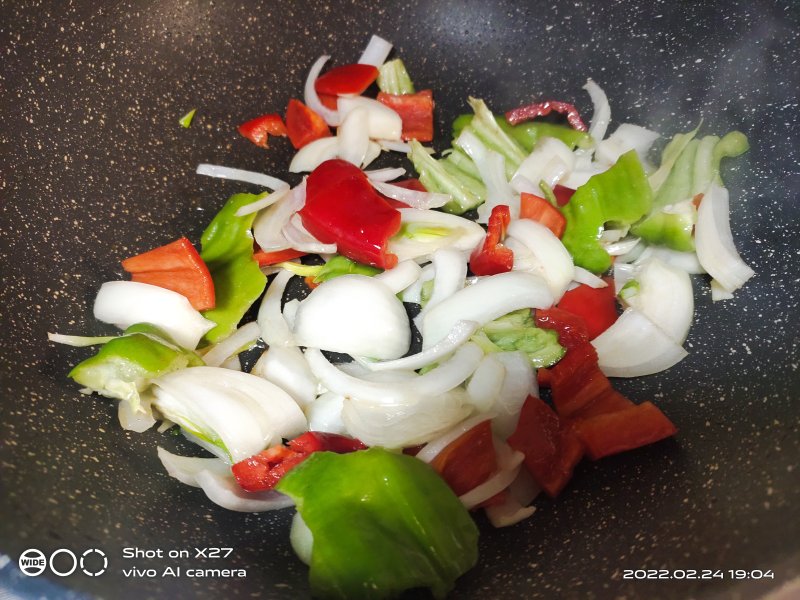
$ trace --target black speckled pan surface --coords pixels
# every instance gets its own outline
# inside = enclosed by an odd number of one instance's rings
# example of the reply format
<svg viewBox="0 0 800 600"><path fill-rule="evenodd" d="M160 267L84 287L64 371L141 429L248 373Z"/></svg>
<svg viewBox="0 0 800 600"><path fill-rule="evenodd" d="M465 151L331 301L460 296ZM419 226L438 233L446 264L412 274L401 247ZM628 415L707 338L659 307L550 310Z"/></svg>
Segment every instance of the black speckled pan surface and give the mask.
<svg viewBox="0 0 800 600"><path fill-rule="evenodd" d="M534 518L499 532L483 526L480 565L460 580L454 598L758 598L800 576L800 435L798 431L798 291L800 251L798 91L800 87L800 6L795 2L530 2L518 5L508 2L207 2L166 0L158 2L0 2L0 392L0 588L26 596L306 598L306 570L289 549L287 511L259 516L226 512L164 473L154 453L157 443L186 453L189 444L168 435L121 432L112 402L80 395L65 373L89 351L48 345L46 332L97 334L110 331L91 317L91 303L101 282L121 278L119 260L184 235L195 240L226 197L244 186L194 176L196 163L209 162L283 175L291 153L283 140L264 152L236 134L237 124L264 112L282 111L290 97L300 95L307 68L324 51L342 63L355 60L373 31L393 41L419 86L435 88L441 137L470 94L485 98L497 112L537 97L573 100L590 116L591 104L580 87L590 75L606 90L614 122L642 124L668 135L693 128L702 117L706 133L743 129L753 149L727 169L736 243L758 275L732 300L712 305L706 280L697 278L696 320L686 346L692 356L667 373L617 384L637 402L653 398L680 428L678 439L597 463L582 463L569 489L555 502L540 498ZM64 547L77 553L97 547L109 556L108 570L98 577L26 578L13 568L27 547L50 551ZM171 566L246 569L246 579L126 578L122 569ZM723 577L704 581L622 579L624 569L721 570ZM122 548L190 550L191 559L123 560ZM730 569L772 570L775 579L733 581ZM194 548L233 547L227 559L194 559ZM177 119L191 108L199 109L191 129L178 128Z"/></svg>

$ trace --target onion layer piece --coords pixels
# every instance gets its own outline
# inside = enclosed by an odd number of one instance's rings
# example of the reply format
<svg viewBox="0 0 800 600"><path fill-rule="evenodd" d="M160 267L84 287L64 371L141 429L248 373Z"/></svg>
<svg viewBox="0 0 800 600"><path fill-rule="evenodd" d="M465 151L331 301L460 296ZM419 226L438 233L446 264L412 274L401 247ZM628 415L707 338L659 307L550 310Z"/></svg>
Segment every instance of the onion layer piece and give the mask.
<svg viewBox="0 0 800 600"><path fill-rule="evenodd" d="M292 346L296 345L294 338L288 324L281 311L282 300L288 281L294 276L290 271L282 270L275 277L269 285L260 305L257 321L261 331L261 337L268 346Z"/></svg>
<svg viewBox="0 0 800 600"><path fill-rule="evenodd" d="M293 346L272 346L264 352L253 367L251 373L263 378L279 387L288 393L300 407L304 408L315 399L317 392L317 382L301 350Z"/></svg>
<svg viewBox="0 0 800 600"><path fill-rule="evenodd" d="M392 49L393 45L385 39L373 34L367 46L358 61L359 64L368 64L377 67L382 66Z"/></svg>
<svg viewBox="0 0 800 600"><path fill-rule="evenodd" d="M610 377L634 377L652 374L665 370L682 360L688 353L653 322L636 309L628 308L612 326L591 342L598 354L598 364L603 373Z"/></svg>
<svg viewBox="0 0 800 600"><path fill-rule="evenodd" d="M289 184L282 180L260 173L210 164L202 163L197 166L196 171L197 174L213 177L245 182L260 186L276 191L283 189L289 189Z"/></svg>
<svg viewBox="0 0 800 600"><path fill-rule="evenodd" d="M403 208L398 210L401 214L401 230L389 240L389 251L397 255L399 261L412 259L420 261L426 260L437 250L445 247L467 253L471 252L484 239L486 232L480 225L468 219L455 215L438 211Z"/></svg>
<svg viewBox="0 0 800 600"><path fill-rule="evenodd" d="M507 231L508 236L512 237L526 246L535 258L534 265L529 271L544 278L550 288L556 302L560 299L575 276L575 271L572 257L561 241L545 226L530 219L520 219L511 223Z"/></svg>
<svg viewBox="0 0 800 600"><path fill-rule="evenodd" d="M430 441L416 454L416 458L424 462L429 463L433 461L443 449L462 435L486 420L492 418L492 414L488 413L473 416L459 423L451 429L437 438Z"/></svg>
<svg viewBox="0 0 800 600"><path fill-rule="evenodd" d="M344 397L332 392L327 392L319 396L305 407L305 412L308 420L309 430L346 435L347 429L342 420L342 413Z"/></svg>
<svg viewBox="0 0 800 600"><path fill-rule="evenodd" d="M403 305L386 285L369 277L361 275L344 275L320 284L300 305L295 318L294 335L298 345L380 359L393 359L401 357L408 351L412 339L408 316Z"/></svg>
<svg viewBox="0 0 800 600"><path fill-rule="evenodd" d="M341 118L346 120L350 113L359 109L363 110L365 114L365 123L369 139L392 140L401 140L402 120L398 113L385 105L373 99L361 96L354 97L340 97L338 101L338 107Z"/></svg>
<svg viewBox="0 0 800 600"><path fill-rule="evenodd" d="M166 417L177 424L194 439L203 441L204 447L224 460L234 463L245 459L272 445L280 442L282 438L290 439L306 430L306 419L296 402L284 391L277 386L257 376L227 369L210 367L194 367L173 372L153 380L155 399L153 405Z"/></svg>
<svg viewBox="0 0 800 600"><path fill-rule="evenodd" d="M538 386L535 372L527 355L523 352L500 352L493 355L496 360L502 364L505 370L505 378L491 410L497 415L493 418L492 427L494 434L502 440L506 440L515 430L523 404L529 395L538 396Z"/></svg>
<svg viewBox="0 0 800 600"><path fill-rule="evenodd" d="M458 498L468 510L473 508L496 495L505 489L516 479L522 463L525 457L521 452L514 451L497 472L484 482Z"/></svg>
<svg viewBox="0 0 800 600"><path fill-rule="evenodd" d="M411 260L407 260L398 264L394 267L377 274L373 278L387 286L391 290L393 294L397 294L401 292L417 281L421 272L421 267L415 262Z"/></svg>
<svg viewBox="0 0 800 600"><path fill-rule="evenodd" d="M386 196L404 203L414 208L423 210L442 207L451 200L451 196L447 194L423 192L406 188L375 180L369 179L377 191Z"/></svg>
<svg viewBox="0 0 800 600"><path fill-rule="evenodd" d="M226 361L240 352L252 346L260 336L260 328L256 322L252 322L244 325L238 329L231 335L213 346L203 355L203 360L207 366L214 367L220 366Z"/></svg>
<svg viewBox="0 0 800 600"><path fill-rule="evenodd" d="M695 240L697 256L701 265L725 291L732 293L743 285L755 273L740 257L735 247L730 227L729 202L729 194L725 188L712 184L705 193L698 210L695 232Z"/></svg>
<svg viewBox="0 0 800 600"><path fill-rule="evenodd" d="M123 330L136 323L149 323L163 330L180 346L191 350L195 349L203 335L212 329L217 324L206 319L192 307L188 299L179 293L149 284L130 281L114 281L103 283L94 302L94 317L101 321L112 324Z"/></svg>
<svg viewBox="0 0 800 600"><path fill-rule="evenodd" d="M646 166L648 152L655 141L659 138L660 134L637 125L624 123L620 125L608 138L597 145L595 155L597 161L610 165L614 164L620 156L630 150L635 150L642 164Z"/></svg>
<svg viewBox="0 0 800 600"><path fill-rule="evenodd" d="M173 454L158 446L158 456L169 475L188 485L201 488L213 502L226 509L241 512L260 512L285 508L293 506L294 502L287 496L274 491L252 493L244 491L237 483L228 466L218 459L208 458L184 457Z"/></svg>
<svg viewBox="0 0 800 600"><path fill-rule="evenodd" d="M422 322L423 348L431 347L443 339L459 320L475 321L483 325L510 312L524 308L549 308L553 303L553 296L545 281L540 277L527 273L513 271L479 279L476 283L457 292L427 312Z"/></svg>
<svg viewBox="0 0 800 600"><path fill-rule="evenodd" d="M305 81L304 92L304 99L307 106L323 118L324 121L330 126L338 126L341 122L341 118L338 111L332 110L323 105L316 91L315 86L316 81L324 66L331 57L327 55L323 55L318 58L312 66Z"/></svg>

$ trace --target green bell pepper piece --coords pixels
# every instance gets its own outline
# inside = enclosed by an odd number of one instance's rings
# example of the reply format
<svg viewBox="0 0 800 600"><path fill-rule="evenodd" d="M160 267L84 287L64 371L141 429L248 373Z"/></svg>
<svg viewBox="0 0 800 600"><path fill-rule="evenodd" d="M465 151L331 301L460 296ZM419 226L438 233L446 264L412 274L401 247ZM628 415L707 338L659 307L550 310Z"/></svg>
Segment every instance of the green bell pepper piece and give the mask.
<svg viewBox="0 0 800 600"><path fill-rule="evenodd" d="M695 247L693 237L696 211L675 213L669 213L659 210L638 224L631 228L631 233L643 239L650 244L662 245L677 251L685 252L694 251Z"/></svg>
<svg viewBox="0 0 800 600"><path fill-rule="evenodd" d="M340 255L336 255L327 262L319 265L306 265L294 262L288 262L278 263L280 267L284 268L301 277L313 277L313 283L318 284L340 276L351 274L356 274L368 276L373 276L383 271L378 268L353 261L346 257Z"/></svg>
<svg viewBox="0 0 800 600"><path fill-rule="evenodd" d="M257 262L253 257L253 238L251 230L256 213L236 217L236 212L239 208L256 200L258 196L251 194L236 194L230 198L201 235L201 257L208 267L214 282L216 301L216 307L203 312L203 316L218 324L203 337L205 342L214 343L229 336L250 307L263 293L267 278L261 271Z"/></svg>
<svg viewBox="0 0 800 600"><path fill-rule="evenodd" d="M505 351L521 351L526 354L534 368L548 367L558 362L567 351L559 344L557 331L537 328L530 309L522 309L510 313L488 323L472 337L472 341L478 344L485 353L489 353Z"/></svg>
<svg viewBox="0 0 800 600"><path fill-rule="evenodd" d="M356 599L388 598L412 588L429 587L435 597L442 598L453 586L456 579L476 563L478 530L465 508L440 476L428 465L417 459L377 448L345 454L316 452L282 478L275 489L293 498L302 518L313 535L310 568L312 595L327 598Z"/></svg>
<svg viewBox="0 0 800 600"><path fill-rule="evenodd" d="M201 358L193 352L179 347L161 330L151 324L135 324L126 329L122 336L114 338L104 344L95 355L81 362L72 369L68 376L81 385L106 397L119 399L130 403L133 410L138 410L140 405L140 393L149 387L151 380L171 371L204 364Z"/></svg>
<svg viewBox="0 0 800 600"><path fill-rule="evenodd" d="M512 126L502 115L496 115L495 119L502 130L517 142L528 154L532 151L539 139L546 137L552 137L560 140L572 149L579 148L591 148L594 144L593 138L586 132L580 131L564 125L540 121L529 121ZM456 139L464 128L472 121L474 115L464 114L456 118L453 124L453 138Z"/></svg>
<svg viewBox="0 0 800 600"><path fill-rule="evenodd" d="M461 214L479 205L485 201L486 189L482 182L470 176L446 160L436 160L429 154L420 143L412 139L409 143L411 150L409 156L422 184L428 191L433 192L450 194L453 199L441 208L446 212L457 214Z"/></svg>
<svg viewBox="0 0 800 600"><path fill-rule="evenodd" d="M606 171L592 177L575 191L569 203L561 209L566 219L566 226L562 241L571 254L575 264L596 273L602 273L611 266L611 258L600 243L599 239L605 223L614 222L616 226L625 226L634 223L649 212L652 205L652 191L635 151L629 151L621 156L615 164Z"/></svg>

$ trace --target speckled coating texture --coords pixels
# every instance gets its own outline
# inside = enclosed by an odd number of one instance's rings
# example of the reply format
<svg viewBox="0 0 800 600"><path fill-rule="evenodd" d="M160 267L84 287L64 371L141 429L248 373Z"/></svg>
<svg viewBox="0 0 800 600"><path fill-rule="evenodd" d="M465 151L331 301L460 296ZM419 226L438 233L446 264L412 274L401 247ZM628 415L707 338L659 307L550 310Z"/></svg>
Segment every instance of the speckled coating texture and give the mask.
<svg viewBox="0 0 800 600"><path fill-rule="evenodd" d="M306 569L290 552L287 513L247 515L223 511L164 473L154 453L157 444L182 453L191 449L182 439L152 432L141 435L120 431L112 402L80 395L65 373L89 351L47 344L46 332L97 334L111 330L91 318L92 299L102 281L121 278L119 260L184 235L195 240L226 197L244 186L194 176L196 163L209 162L283 175L291 152L282 139L266 152L237 135L237 124L265 112L282 111L290 97L300 95L307 67L323 51L342 63L356 59L372 31L394 41L418 86L435 88L440 139L472 93L499 111L538 97L572 100L590 116L590 102L580 87L589 75L609 94L614 124L631 121L669 134L692 129L702 117L706 133L742 129L750 137L752 151L727 168L736 243L758 274L734 300L712 305L705 278L696 278L697 316L686 346L692 355L671 372L618 384L634 400L654 399L681 429L677 439L598 463L583 463L559 500L538 499L536 516L521 525L496 532L483 525L480 565L460 580L454 598L752 598L798 575L800 564L800 488L798 477L798 282L800 278L798 67L798 3L789 2L524 2L355 2L163 2L3 2L0 6L0 313L2 317L0 363L0 550L14 562L25 548L102 548L110 557L109 571L96 579L78 574L55 581L64 588L102 597L298 598L307 596ZM234 547L229 559L177 560L174 565L247 569L246 579L125 578L122 568L166 567L167 560L122 560L122 547L153 548ZM706 581L623 581L622 569L723 569L725 578ZM773 569L776 580L732 582L727 569ZM199 109L190 130L178 127L177 119L193 107Z"/></svg>

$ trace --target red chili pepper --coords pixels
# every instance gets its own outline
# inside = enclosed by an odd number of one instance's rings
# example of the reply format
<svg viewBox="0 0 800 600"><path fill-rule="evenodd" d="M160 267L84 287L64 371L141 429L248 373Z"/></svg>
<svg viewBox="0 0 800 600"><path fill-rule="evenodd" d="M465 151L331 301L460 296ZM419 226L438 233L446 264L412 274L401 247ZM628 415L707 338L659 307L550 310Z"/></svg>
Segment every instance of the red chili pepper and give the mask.
<svg viewBox="0 0 800 600"><path fill-rule="evenodd" d="M258 263L260 267L271 266L283 262L292 260L306 255L308 253L292 249L289 249L267 252L259 248L254 251L253 257Z"/></svg>
<svg viewBox="0 0 800 600"><path fill-rule="evenodd" d="M185 296L196 310L207 310L215 307L215 292L213 280L208 268L188 238L182 237L174 242L122 261L122 268L131 274L132 281L154 285L177 292Z"/></svg>
<svg viewBox="0 0 800 600"><path fill-rule="evenodd" d="M284 137L288 135L287 128L279 114L268 114L256 118L241 124L238 128L239 133L258 146L268 149L268 139L269 135Z"/></svg>
<svg viewBox="0 0 800 600"><path fill-rule="evenodd" d="M589 457L593 460L651 444L677 434L677 427L650 401L618 411L592 417L576 423L575 430L583 444Z"/></svg>
<svg viewBox="0 0 800 600"><path fill-rule="evenodd" d="M497 467L496 454L492 440L491 420L486 420L467 431L445 447L429 464L442 476L457 496L463 495L488 479Z"/></svg>
<svg viewBox="0 0 800 600"><path fill-rule="evenodd" d="M497 274L510 271L513 267L513 251L501 244L505 236L506 230L510 222L510 208L505 205L498 205L493 208L488 221L487 235L483 243L476 248L470 257L469 267L473 274L480 276Z"/></svg>
<svg viewBox="0 0 800 600"><path fill-rule="evenodd" d="M534 479L550 497L556 497L569 481L575 468L583 454L582 446L573 432L561 422L558 416L549 406L537 397L529 396L523 405L516 430L507 440L512 448L525 454L525 465Z"/></svg>
<svg viewBox="0 0 800 600"><path fill-rule="evenodd" d="M288 442L288 447L283 445L276 445L233 465L231 469L234 476L241 487L247 491L256 492L271 490L286 473L316 451L329 451L339 453L346 453L367 448L364 444L358 440L336 434L317 432L307 432Z"/></svg>
<svg viewBox="0 0 800 600"><path fill-rule="evenodd" d="M320 76L315 82L315 89L317 93L331 96L344 95L360 95L377 79L379 72L378 68L372 65L362 64L350 64L333 68Z"/></svg>
<svg viewBox="0 0 800 600"><path fill-rule="evenodd" d="M289 138L295 149L299 149L311 142L321 138L331 136L330 130L322 117L298 100L292 99L289 102L286 113L286 125Z"/></svg>
<svg viewBox="0 0 800 600"><path fill-rule="evenodd" d="M565 115L570 125L575 129L581 131L587 131L587 127L582 120L576 107L569 103L557 101L547 101L523 106L506 112L505 116L508 122L513 125L542 116L548 115L552 110Z"/></svg>
<svg viewBox="0 0 800 600"><path fill-rule="evenodd" d="M535 195L523 192L520 198L520 218L527 218L538 222L547 227L558 237L561 238L566 226L566 218L558 209L545 199Z"/></svg>
<svg viewBox="0 0 800 600"><path fill-rule="evenodd" d="M614 285L612 280L607 280L608 286L601 288L595 288L582 284L564 294L558 304L559 308L582 318L587 327L589 339L594 339L615 323L618 317Z"/></svg>
<svg viewBox="0 0 800 600"><path fill-rule="evenodd" d="M324 243L336 243L339 253L355 261L385 269L391 268L397 264L397 256L388 252L388 239L400 230L401 222L400 212L391 206L375 191L362 171L357 167L343 160L333 159L323 163L310 174L307 180L306 202L304 208L299 211L303 224L310 233Z"/></svg>
<svg viewBox="0 0 800 600"><path fill-rule="evenodd" d="M380 92L377 97L378 101L384 104L399 114L402 121L402 139L407 140L415 139L420 142L428 142L433 140L434 133L433 116L434 105L432 90L424 90L413 94L407 94L397 95Z"/></svg>

